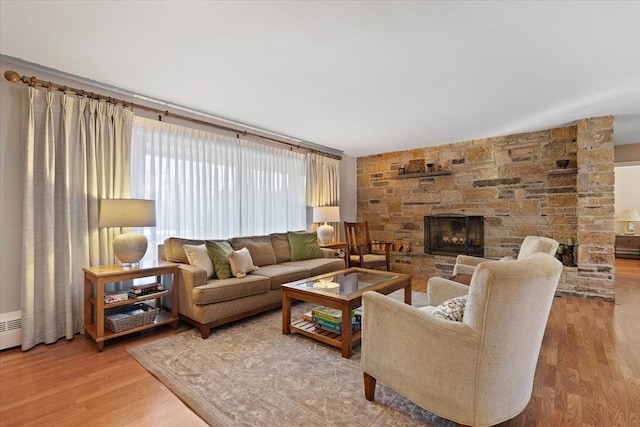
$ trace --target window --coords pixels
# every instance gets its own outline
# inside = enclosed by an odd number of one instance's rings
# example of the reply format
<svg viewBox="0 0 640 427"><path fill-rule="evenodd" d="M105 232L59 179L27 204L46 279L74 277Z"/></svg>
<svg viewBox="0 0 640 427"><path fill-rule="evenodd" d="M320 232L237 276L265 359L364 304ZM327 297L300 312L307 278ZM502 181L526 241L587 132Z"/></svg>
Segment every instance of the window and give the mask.
<svg viewBox="0 0 640 427"><path fill-rule="evenodd" d="M154 259L157 244L172 236L185 238L214 239L251 235L259 235L306 228L306 155L292 151L135 116L133 130L131 173L132 197L156 200L156 229L145 229L151 249L147 253L147 258Z"/></svg>

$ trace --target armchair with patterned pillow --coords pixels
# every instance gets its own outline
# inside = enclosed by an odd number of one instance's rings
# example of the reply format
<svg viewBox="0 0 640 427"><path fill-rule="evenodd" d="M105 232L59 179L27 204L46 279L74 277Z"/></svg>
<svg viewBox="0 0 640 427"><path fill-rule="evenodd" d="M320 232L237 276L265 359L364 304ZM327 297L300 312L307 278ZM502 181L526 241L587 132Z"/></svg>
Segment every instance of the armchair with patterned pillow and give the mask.
<svg viewBox="0 0 640 427"><path fill-rule="evenodd" d="M480 263L473 274L470 287L442 278L431 278L427 285L428 307L416 308L374 292L366 292L363 296L363 318L361 345L361 362L364 375L365 398L374 400L376 379L430 412L463 425L483 426L494 425L510 419L522 412L531 398L535 371L550 310L562 269L562 263L547 253L536 253L527 258L502 262L494 261Z"/></svg>

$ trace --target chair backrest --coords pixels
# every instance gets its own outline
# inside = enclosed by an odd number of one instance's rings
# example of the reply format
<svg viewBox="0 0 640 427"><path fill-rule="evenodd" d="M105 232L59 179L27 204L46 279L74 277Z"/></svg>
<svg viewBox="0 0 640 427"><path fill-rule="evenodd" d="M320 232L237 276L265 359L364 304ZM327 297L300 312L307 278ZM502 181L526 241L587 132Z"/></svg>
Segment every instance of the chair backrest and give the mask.
<svg viewBox="0 0 640 427"><path fill-rule="evenodd" d="M550 238L538 236L527 236L523 241L517 258L522 259L527 258L534 253L539 252L546 253L553 256L556 252L558 248L559 244L556 240Z"/></svg>
<svg viewBox="0 0 640 427"><path fill-rule="evenodd" d="M531 396L536 366L550 310L562 269L562 264L554 257L545 253L535 253L526 259L507 261L493 261L480 263L472 276L463 322L472 328L479 336L481 343L477 368L477 407L479 411L492 411L497 407L525 407Z"/></svg>
<svg viewBox="0 0 640 427"><path fill-rule="evenodd" d="M361 245L364 245L364 253L369 253L371 249L368 225L368 221L360 222L346 222L345 220L344 224L346 240L350 254L358 254L358 250L356 248Z"/></svg>

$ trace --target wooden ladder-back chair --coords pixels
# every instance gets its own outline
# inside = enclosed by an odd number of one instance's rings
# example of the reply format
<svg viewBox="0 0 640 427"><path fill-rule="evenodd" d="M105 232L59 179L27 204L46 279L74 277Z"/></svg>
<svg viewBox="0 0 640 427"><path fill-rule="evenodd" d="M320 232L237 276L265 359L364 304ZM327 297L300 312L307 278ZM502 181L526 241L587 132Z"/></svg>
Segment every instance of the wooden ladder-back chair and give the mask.
<svg viewBox="0 0 640 427"><path fill-rule="evenodd" d="M366 220L364 222L344 222L346 241L348 243L346 260L349 267L357 267L377 269L384 268L390 272L390 250L391 242L371 241L369 233L368 224Z"/></svg>

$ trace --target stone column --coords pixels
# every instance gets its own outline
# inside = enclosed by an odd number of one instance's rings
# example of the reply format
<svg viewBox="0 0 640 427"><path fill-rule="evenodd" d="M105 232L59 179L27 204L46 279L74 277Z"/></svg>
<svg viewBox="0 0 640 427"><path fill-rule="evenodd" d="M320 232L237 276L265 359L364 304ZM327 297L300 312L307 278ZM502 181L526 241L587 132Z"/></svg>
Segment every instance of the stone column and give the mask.
<svg viewBox="0 0 640 427"><path fill-rule="evenodd" d="M577 293L613 301L615 294L613 285L615 244L614 211L614 182L613 115L579 120L577 124L577 193L578 198L576 211L577 219L577 263L578 267L576 277L568 281Z"/></svg>

